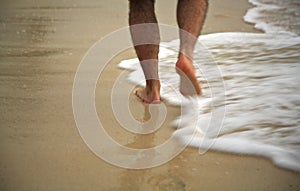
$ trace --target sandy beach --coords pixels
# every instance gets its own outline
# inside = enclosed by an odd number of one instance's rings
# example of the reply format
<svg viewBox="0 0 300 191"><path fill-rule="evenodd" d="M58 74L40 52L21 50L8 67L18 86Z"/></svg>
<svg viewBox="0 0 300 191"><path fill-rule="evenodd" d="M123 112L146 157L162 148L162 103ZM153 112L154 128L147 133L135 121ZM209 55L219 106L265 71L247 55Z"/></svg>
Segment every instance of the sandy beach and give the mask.
<svg viewBox="0 0 300 191"><path fill-rule="evenodd" d="M174 190L273 190L300 190L300 174L276 167L272 162L266 159L252 156L236 155L210 151L200 155L197 149L187 148L172 160L158 167L141 170L133 170L120 168L105 162L95 155L87 146L82 139L75 124L72 107L72 92L73 82L77 67L88 49L97 41L112 32L128 25L128 2L119 0L103 1L41 1L23 0L11 1L6 0L0 2L0 118L1 124L0 143L0 190L99 190L103 191ZM167 118L160 130L156 133L147 135L137 135L126 132L115 119L110 100L113 84L123 70L117 68L117 64L122 60L136 57L134 51L130 49L115 56L108 64L97 85L96 94L96 106L99 117L106 131L118 142L131 148L145 148L160 144L170 136L174 130L169 124L173 120L180 114L180 108L172 106L167 107ZM202 34L237 31L246 32L261 32L254 29L252 25L244 23L242 17L252 5L245 0L234 1L226 0L211 0L207 17ZM157 16L160 23L176 26L176 1L156 1ZM148 107L140 102L132 95L129 104L133 116L138 120L142 121L149 117ZM124 82L124 89L133 87L130 83Z"/></svg>

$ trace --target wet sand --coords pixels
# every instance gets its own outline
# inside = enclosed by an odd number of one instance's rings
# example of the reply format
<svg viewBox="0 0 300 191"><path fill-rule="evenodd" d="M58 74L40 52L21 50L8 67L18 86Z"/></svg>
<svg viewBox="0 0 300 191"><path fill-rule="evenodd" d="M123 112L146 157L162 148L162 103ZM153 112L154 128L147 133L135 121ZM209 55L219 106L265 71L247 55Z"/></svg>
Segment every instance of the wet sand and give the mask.
<svg viewBox="0 0 300 191"><path fill-rule="evenodd" d="M92 153L81 138L79 134L74 120L72 108L72 87L76 69L87 50L98 40L108 34L122 27L127 26L127 1L116 0L106 1L47 1L37 2L30 0L0 1L0 116L1 124L0 143L0 190L102 190L106 191L119 190L125 191L146 190L300 190L300 174L275 167L269 160L257 157L234 155L210 151L200 156L197 149L187 148L179 155L167 163L158 167L142 170L129 170L113 166L105 162ZM169 137L174 130L168 124L180 114L180 108L169 106L166 120L161 129L158 133L147 135L136 135L125 132L115 120L110 103L111 90L116 79L122 71L116 67L120 60L136 57L131 49L121 53L111 60L105 69L105 73L100 77L96 92L96 106L99 117L103 125L110 135L119 142L129 147L136 148L145 148L160 144ZM237 31L260 32L253 29L252 25L245 24L242 19L247 8L252 6L245 1L211 0L208 16L202 34L217 32ZM163 23L176 26L175 13L176 1L157 1L158 20ZM142 121L149 118L148 107L140 103L135 97L131 95L129 104L133 116L138 120ZM124 88L133 88L130 84L124 83Z"/></svg>

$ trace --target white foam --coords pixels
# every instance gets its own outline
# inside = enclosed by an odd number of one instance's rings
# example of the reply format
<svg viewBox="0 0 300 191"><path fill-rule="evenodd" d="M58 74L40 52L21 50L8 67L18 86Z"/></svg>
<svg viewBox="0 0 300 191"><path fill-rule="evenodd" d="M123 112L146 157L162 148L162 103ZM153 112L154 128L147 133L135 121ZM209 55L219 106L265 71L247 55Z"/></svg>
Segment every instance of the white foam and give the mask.
<svg viewBox="0 0 300 191"><path fill-rule="evenodd" d="M240 33L216 33L218 34L202 35L199 39L208 50L204 50L203 46L195 50L195 66L200 66L201 72L198 67L197 73L202 84L204 95L200 98L189 99L182 97L178 90L179 79L175 72L174 65L177 55L178 39L164 44L160 56L160 75L162 82L161 96L168 102L175 105L180 105L183 113L171 124L178 129L174 133L183 143L193 147L201 148L202 152L211 149L226 152L256 155L270 158L276 165L300 172L300 96L300 80L298 76L300 69L299 61L300 57L299 53L300 43L299 37L287 34L262 34ZM132 71L129 76L129 80L134 83L140 83L143 75L137 59L122 61L119 66ZM221 78L215 74L214 60L221 70ZM220 85L220 81L224 80L226 92ZM226 95L226 100L221 97ZM224 111L226 115L223 119Z"/></svg>
<svg viewBox="0 0 300 191"><path fill-rule="evenodd" d="M298 34L300 33L299 29L300 21L299 12L300 6L297 0L290 0L286 1L276 0L271 0L267 1L261 0L250 0L248 1L256 7L249 9L247 13L244 17L244 21L254 24L255 28L262 30L267 33L283 33Z"/></svg>
<svg viewBox="0 0 300 191"><path fill-rule="evenodd" d="M264 31L267 33L220 33L201 35L199 39L202 45L197 44L194 57L196 72L203 89L203 96L199 98L187 99L178 92L179 78L176 74L174 67L177 57L179 40L161 43L159 68L162 85L161 94L165 101L181 107L182 113L171 125L177 128L174 134L184 144L194 147L199 148L201 153L211 149L226 152L261 156L271 159L275 165L292 170L300 172L300 76L300 57L299 53L300 47L299 27L300 23L299 14L300 4L295 0L284 1L278 0L249 0L255 7L249 10L244 18L246 22L254 23L256 28ZM120 68L132 70L128 78L133 83L141 85L143 75L137 59L133 59L120 62Z"/></svg>

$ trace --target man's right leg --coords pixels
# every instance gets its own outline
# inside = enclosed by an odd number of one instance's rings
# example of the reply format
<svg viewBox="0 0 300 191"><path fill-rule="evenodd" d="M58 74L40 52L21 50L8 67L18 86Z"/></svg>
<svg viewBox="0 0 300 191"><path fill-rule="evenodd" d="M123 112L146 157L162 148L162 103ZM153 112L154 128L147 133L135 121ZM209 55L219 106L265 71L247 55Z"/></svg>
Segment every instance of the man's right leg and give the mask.
<svg viewBox="0 0 300 191"><path fill-rule="evenodd" d="M202 28L205 18L207 10L207 4L208 6L207 0L178 0L177 11L177 19L178 25L180 29L180 51L176 65L177 72L180 74L181 79L180 86L180 90L183 95L194 95L196 94L201 95L202 93L200 85L195 74L195 70L193 64L193 53L194 47Z"/></svg>
<svg viewBox="0 0 300 191"><path fill-rule="evenodd" d="M159 103L160 97L160 83L158 75L158 59L159 43L160 39L159 34L159 30L154 10L154 0L129 0L130 5L129 22L130 26L130 30L136 53L142 67L146 81L146 87L142 89L136 90L136 95L146 103Z"/></svg>

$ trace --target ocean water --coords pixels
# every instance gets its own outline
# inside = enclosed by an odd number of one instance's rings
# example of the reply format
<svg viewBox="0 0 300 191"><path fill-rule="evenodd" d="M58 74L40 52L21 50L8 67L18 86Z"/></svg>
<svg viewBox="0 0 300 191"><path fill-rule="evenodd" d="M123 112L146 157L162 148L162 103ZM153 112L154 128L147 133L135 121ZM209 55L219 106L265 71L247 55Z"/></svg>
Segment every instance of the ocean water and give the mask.
<svg viewBox="0 0 300 191"><path fill-rule="evenodd" d="M184 144L198 148L200 153L204 153L210 149L225 152L261 156L271 159L276 166L300 172L300 36L300 0L249 0L255 6L250 9L244 17L245 22L253 23L257 29L262 29L263 33L244 33L236 32L201 35L199 41L203 46L195 47L195 65L198 77L203 89L203 97L187 99L181 96L179 92L172 87L178 87L179 79L174 69L174 63L176 59L179 40L161 43L160 52L160 77L163 84L161 92L164 100L171 104L181 106L183 112L172 124L176 129L174 133ZM129 81L138 84L144 78L137 59L123 60L118 66L132 71L128 77Z"/></svg>

